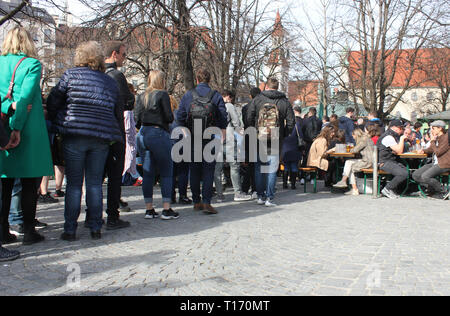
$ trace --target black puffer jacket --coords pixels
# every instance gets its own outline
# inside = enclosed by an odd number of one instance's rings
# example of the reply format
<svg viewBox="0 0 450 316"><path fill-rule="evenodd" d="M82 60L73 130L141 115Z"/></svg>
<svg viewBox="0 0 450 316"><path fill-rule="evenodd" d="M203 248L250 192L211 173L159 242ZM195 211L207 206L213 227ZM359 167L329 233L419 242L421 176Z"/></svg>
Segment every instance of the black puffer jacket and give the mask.
<svg viewBox="0 0 450 316"><path fill-rule="evenodd" d="M52 89L47 101L47 108L50 120L58 133L65 135L75 135L95 137L110 141L125 142L114 111L118 101L119 94L117 85L114 79L101 72L92 70L86 67L78 67L67 70L63 75L57 86Z"/></svg>

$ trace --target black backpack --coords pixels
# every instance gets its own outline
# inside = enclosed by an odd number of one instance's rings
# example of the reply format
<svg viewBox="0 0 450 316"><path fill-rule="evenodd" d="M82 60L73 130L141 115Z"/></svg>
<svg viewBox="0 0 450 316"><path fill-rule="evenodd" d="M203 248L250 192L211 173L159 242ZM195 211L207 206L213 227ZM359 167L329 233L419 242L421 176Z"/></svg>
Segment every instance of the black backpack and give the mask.
<svg viewBox="0 0 450 316"><path fill-rule="evenodd" d="M212 103L212 99L216 92L215 90L211 90L206 96L201 97L195 89L191 90L193 99L190 106L190 110L188 115L187 126L192 133L194 130L194 122L197 120L201 120L202 124L202 132L208 128L214 126L215 120L215 112L216 106Z"/></svg>

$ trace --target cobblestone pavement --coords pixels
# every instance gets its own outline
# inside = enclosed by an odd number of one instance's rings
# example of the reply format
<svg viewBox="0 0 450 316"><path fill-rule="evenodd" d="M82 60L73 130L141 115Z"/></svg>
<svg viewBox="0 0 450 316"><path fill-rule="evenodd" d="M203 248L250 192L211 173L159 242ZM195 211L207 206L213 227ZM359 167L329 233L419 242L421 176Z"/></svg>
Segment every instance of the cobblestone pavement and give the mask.
<svg viewBox="0 0 450 316"><path fill-rule="evenodd" d="M182 214L178 220L169 221L144 219L145 211L140 188L126 187L123 195L134 211L122 214L123 219L130 221L132 228L116 231L103 231L103 239L92 242L88 230L83 227L84 211L80 217L77 242L70 243L59 240L63 223L63 198L59 204L39 206L38 218L50 225L42 231L48 240L38 245L24 246L20 243L8 245L8 249L18 249L23 254L19 260L0 265L0 295L289 295L450 295L450 202L413 198L404 198L396 200L374 199L370 196L345 196L325 192L303 194L303 189L280 191L277 195L278 208L258 207L254 202L242 203L229 202L218 205L219 214L213 216L193 211L191 207L175 207ZM76 278L77 264L80 269L81 277L79 284ZM226 198L231 201L230 192Z"/></svg>

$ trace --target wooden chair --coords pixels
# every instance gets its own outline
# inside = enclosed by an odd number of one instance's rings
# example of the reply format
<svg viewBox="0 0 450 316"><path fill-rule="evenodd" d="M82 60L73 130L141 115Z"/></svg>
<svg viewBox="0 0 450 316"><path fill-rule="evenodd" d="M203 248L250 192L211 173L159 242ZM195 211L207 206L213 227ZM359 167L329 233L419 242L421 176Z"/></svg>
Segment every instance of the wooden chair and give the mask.
<svg viewBox="0 0 450 316"><path fill-rule="evenodd" d="M306 185L307 183L306 178L306 174L311 174L313 175L314 183L314 193L317 193L317 182L318 168L314 167L302 167L304 168L299 168L299 172L303 172L304 188L304 193L306 193Z"/></svg>

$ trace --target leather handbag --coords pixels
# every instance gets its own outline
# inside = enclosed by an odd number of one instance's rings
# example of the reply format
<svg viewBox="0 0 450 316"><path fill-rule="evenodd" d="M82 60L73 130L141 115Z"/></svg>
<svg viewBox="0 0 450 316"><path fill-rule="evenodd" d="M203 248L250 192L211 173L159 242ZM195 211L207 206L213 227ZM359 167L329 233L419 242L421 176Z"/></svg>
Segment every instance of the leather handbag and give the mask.
<svg viewBox="0 0 450 316"><path fill-rule="evenodd" d="M297 125L296 123L295 127L297 135L298 147L301 148L306 146L304 145L306 145L304 140L303 139L300 135L298 129Z"/></svg>

